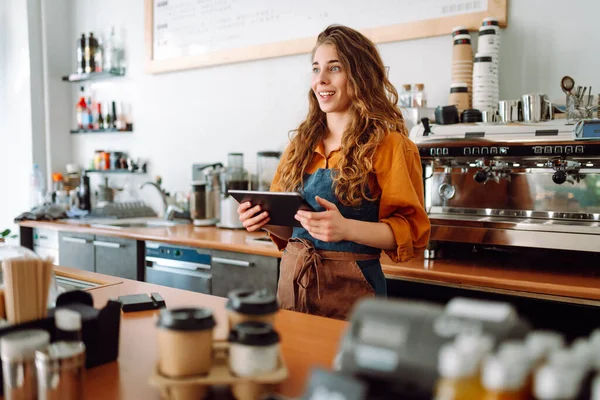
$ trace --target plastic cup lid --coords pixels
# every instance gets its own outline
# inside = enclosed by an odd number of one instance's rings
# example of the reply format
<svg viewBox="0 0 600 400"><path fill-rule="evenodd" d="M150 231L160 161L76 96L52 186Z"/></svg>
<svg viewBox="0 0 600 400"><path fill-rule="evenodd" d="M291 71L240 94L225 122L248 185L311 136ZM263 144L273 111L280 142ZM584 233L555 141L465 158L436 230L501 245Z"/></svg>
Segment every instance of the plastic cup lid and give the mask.
<svg viewBox="0 0 600 400"><path fill-rule="evenodd" d="M157 322L158 327L172 330L191 331L199 331L212 329L216 324L214 319L212 310L205 308L176 308L174 309L165 309L161 310Z"/></svg>
<svg viewBox="0 0 600 400"><path fill-rule="evenodd" d="M267 346L275 344L279 342L279 336L277 332L273 330L272 325L267 323L254 321L247 321L236 325L231 329L228 340L229 342L243 345L254 346Z"/></svg>
<svg viewBox="0 0 600 400"><path fill-rule="evenodd" d="M278 305L275 294L267 290L259 290L240 289L229 292L228 299L226 306L227 309L243 314L256 315L261 315L272 314L278 311Z"/></svg>

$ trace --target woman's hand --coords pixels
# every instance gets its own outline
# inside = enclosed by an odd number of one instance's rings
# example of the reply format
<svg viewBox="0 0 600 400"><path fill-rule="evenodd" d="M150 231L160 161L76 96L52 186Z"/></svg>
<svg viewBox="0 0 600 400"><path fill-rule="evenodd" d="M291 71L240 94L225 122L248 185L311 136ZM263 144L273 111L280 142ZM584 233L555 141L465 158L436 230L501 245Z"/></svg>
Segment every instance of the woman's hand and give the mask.
<svg viewBox="0 0 600 400"><path fill-rule="evenodd" d="M260 205L252 207L251 202L245 202L240 204L237 210L239 215L239 219L244 227L250 232L254 232L259 230L265 226L270 220L269 213L265 211L260 214L261 209Z"/></svg>
<svg viewBox="0 0 600 400"><path fill-rule="evenodd" d="M318 203L325 208L325 211L319 212L314 212L299 210L294 218L299 221L313 238L326 242L338 242L346 239L348 232L349 224L349 220L343 217L339 211L336 205L318 196L314 197Z"/></svg>

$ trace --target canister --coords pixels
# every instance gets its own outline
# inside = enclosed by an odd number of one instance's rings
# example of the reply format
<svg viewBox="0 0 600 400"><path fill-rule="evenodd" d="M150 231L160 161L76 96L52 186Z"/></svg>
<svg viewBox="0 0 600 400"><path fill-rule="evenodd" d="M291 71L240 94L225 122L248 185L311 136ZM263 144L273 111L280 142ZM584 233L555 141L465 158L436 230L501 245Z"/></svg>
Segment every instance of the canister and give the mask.
<svg viewBox="0 0 600 400"><path fill-rule="evenodd" d="M45 348L48 344L50 340L50 336L47 331L31 329L18 331L5 335L0 338L0 354L2 359L2 363L4 387L4 397L6 400L17 399L36 399L37 391L35 359L35 351Z"/></svg>
<svg viewBox="0 0 600 400"><path fill-rule="evenodd" d="M35 357L35 363L37 372L38 394L38 400L78 400L84 398L85 356L85 346L83 342L69 342L61 341L49 345L46 349L37 351Z"/></svg>

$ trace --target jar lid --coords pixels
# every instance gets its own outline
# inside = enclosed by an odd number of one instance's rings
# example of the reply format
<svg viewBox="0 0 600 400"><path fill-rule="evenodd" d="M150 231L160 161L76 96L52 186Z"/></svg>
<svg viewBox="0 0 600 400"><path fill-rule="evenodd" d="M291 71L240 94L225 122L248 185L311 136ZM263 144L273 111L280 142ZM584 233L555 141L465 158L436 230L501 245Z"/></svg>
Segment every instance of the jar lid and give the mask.
<svg viewBox="0 0 600 400"><path fill-rule="evenodd" d="M282 156L281 155L282 153L278 151L261 151L257 153L257 156L262 157L274 157L278 158Z"/></svg>
<svg viewBox="0 0 600 400"><path fill-rule="evenodd" d="M275 330L273 330L272 325L267 323L254 321L248 321L236 325L230 332L228 340L230 342L244 345L255 346L268 346L279 342L279 336Z"/></svg>
<svg viewBox="0 0 600 400"><path fill-rule="evenodd" d="M33 358L35 355L35 351L44 348L50 341L50 337L49 333L43 330L34 329L30 330L24 330L18 331L5 335L0 338L0 354L3 359L22 359Z"/></svg>
<svg viewBox="0 0 600 400"><path fill-rule="evenodd" d="M495 26L499 26L499 22L498 18L494 17L485 17L482 22L482 26L486 26L490 25Z"/></svg>
<svg viewBox="0 0 600 400"><path fill-rule="evenodd" d="M182 331L199 331L212 329L216 324L214 319L212 310L205 308L178 308L174 309L162 309L159 315L156 326L160 328Z"/></svg>
<svg viewBox="0 0 600 400"><path fill-rule="evenodd" d="M36 351L35 355L36 361L49 362L49 361L69 359L81 355L85 353L85 344L82 342L73 342L59 341L49 345L43 350Z"/></svg>
<svg viewBox="0 0 600 400"><path fill-rule="evenodd" d="M243 314L256 315L262 315L271 314L277 312L279 308L277 302L275 294L267 290L261 290L255 291L247 289L241 289L228 292L228 300L226 306L227 309Z"/></svg>
<svg viewBox="0 0 600 400"><path fill-rule="evenodd" d="M461 34L468 34L468 28L465 26L455 26L452 30L452 35L455 36Z"/></svg>
<svg viewBox="0 0 600 400"><path fill-rule="evenodd" d="M65 308L58 308L55 313L55 324L57 328L66 331L77 331L81 330L82 326L81 315L79 312L69 309Z"/></svg>
<svg viewBox="0 0 600 400"><path fill-rule="evenodd" d="M412 86L418 90L423 90L425 86L425 85L421 83L417 83Z"/></svg>

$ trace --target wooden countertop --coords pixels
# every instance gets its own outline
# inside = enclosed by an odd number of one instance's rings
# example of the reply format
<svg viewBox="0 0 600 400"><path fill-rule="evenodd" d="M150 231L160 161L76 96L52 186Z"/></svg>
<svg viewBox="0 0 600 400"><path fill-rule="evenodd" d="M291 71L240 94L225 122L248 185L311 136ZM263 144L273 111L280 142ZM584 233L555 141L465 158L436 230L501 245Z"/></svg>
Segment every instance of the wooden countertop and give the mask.
<svg viewBox="0 0 600 400"><path fill-rule="evenodd" d="M21 221L19 226L35 228L42 228L73 232L85 233L126 238L139 240L163 242L194 247L199 247L276 257L281 257L281 253L274 244L267 242L262 243L253 242L252 239L266 237L265 232L251 233L244 230L222 229L214 227L196 227L190 224L183 224L170 227L130 228L102 228L88 225L78 220L59 220L55 221Z"/></svg>
<svg viewBox="0 0 600 400"><path fill-rule="evenodd" d="M86 400L122 399L140 399L151 400L160 398L158 390L147 383L157 359L155 322L157 310L131 313L123 313L121 319L120 348L118 361L87 370L86 381ZM281 336L281 350L289 372L289 378L277 387L277 392L285 396L298 396L302 394L312 367L318 366L330 369L331 364L337 350L346 322L288 311L280 311L276 317L275 328ZM208 307L213 310L217 324L214 337L222 339L226 337L228 330L225 308L226 299L152 284L122 279L121 283L90 289L96 308L103 307L109 299L124 295L157 292L165 299L168 308L184 306ZM93 273L96 282L113 282L115 278ZM59 273L65 272L72 273L73 269L56 267ZM88 273L84 279L93 276Z"/></svg>
<svg viewBox="0 0 600 400"><path fill-rule="evenodd" d="M570 302L600 305L600 269L592 265L560 265L564 260L537 262L520 258L515 259L474 257L457 260L450 259L426 260L419 256L405 263L393 263L384 253L381 260L384 272L387 278L472 289ZM148 240L276 257L281 257L281 252L271 243L257 243L250 239L266 236L264 233L249 233L243 230L231 230L212 227L195 227L188 225L160 228L133 228L111 229L91 227L78 222L66 221L47 222L39 221L25 221L20 224L27 227L35 227L130 238L140 240Z"/></svg>

